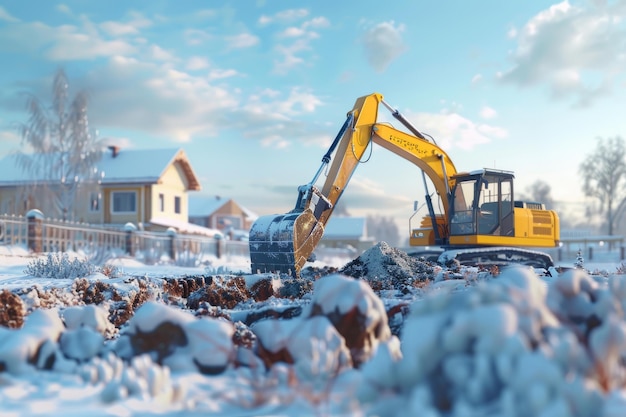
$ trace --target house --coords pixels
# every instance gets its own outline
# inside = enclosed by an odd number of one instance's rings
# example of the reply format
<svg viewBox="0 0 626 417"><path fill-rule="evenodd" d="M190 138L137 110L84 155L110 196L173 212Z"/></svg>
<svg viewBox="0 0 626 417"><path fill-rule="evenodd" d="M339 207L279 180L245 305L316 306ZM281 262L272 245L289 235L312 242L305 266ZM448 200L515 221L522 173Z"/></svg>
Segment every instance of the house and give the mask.
<svg viewBox="0 0 626 417"><path fill-rule="evenodd" d="M122 149L111 146L96 166L101 175L101 179L96 187L92 186L88 193L78 200L73 209L71 218L85 223L119 226L130 223L149 230L164 230L171 227L180 232L212 235L213 231L188 224L188 192L202 189L199 181L183 149ZM54 213L54 206L47 207L48 213L40 207L33 207L32 196L27 195L29 191L28 185L35 181L41 184L47 182L41 178L33 178L18 165L16 155L7 155L0 163L0 213L23 215L32 208L42 209L46 217L61 218L61 213ZM50 188L61 184L48 184Z"/></svg>
<svg viewBox="0 0 626 417"><path fill-rule="evenodd" d="M200 226L219 230L225 235L234 240L242 240L247 239L248 233L253 223L258 217L256 214L231 199L210 195L195 194L189 196L189 222Z"/></svg>

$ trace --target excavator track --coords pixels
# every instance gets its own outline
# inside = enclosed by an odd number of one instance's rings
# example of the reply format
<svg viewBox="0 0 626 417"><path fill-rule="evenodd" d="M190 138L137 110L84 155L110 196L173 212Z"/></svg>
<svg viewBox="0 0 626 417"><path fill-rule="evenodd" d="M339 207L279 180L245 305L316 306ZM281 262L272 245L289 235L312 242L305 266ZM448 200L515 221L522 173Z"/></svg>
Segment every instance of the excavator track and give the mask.
<svg viewBox="0 0 626 417"><path fill-rule="evenodd" d="M555 265L549 254L543 252L513 247L485 247L481 248L449 249L439 255L438 262L442 265L448 265L452 262L457 262L462 265L469 266L488 267L495 266L502 267L514 264L519 264L547 270Z"/></svg>

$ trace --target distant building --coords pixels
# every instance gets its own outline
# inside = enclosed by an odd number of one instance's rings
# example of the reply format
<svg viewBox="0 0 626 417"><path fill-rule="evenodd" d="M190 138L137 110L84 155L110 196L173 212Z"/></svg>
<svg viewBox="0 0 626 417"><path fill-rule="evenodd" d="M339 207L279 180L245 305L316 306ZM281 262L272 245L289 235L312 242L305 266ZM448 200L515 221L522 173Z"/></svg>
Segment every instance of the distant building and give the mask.
<svg viewBox="0 0 626 417"><path fill-rule="evenodd" d="M189 222L200 226L219 230L228 238L235 240L247 240L251 226L258 217L255 213L249 210L231 199L218 196L196 194L189 197Z"/></svg>
<svg viewBox="0 0 626 417"><path fill-rule="evenodd" d="M326 225L324 234L318 246L330 248L336 248L353 247L359 253L371 247L375 244L374 238L367 235L366 218L362 217L335 216L330 218Z"/></svg>

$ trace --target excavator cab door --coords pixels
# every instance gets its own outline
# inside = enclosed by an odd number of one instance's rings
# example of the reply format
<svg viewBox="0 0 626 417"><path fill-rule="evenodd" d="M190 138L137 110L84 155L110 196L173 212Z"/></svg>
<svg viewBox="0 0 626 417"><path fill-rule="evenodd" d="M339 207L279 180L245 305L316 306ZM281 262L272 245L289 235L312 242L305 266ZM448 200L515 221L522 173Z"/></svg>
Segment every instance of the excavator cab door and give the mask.
<svg viewBox="0 0 626 417"><path fill-rule="evenodd" d="M451 236L458 235L475 235L514 236L513 197L513 174L507 171L491 170L486 169L466 174L461 174L454 177L455 183L451 195L450 232Z"/></svg>

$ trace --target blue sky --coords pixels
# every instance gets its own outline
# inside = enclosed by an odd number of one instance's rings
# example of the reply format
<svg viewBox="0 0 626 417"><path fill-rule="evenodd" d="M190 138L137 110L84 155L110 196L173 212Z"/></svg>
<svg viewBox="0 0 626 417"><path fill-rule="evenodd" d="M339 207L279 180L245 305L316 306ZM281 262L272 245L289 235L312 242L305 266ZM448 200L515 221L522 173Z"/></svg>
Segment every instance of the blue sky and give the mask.
<svg viewBox="0 0 626 417"><path fill-rule="evenodd" d="M157 1L111 2L2 0L0 6L0 155L16 149L21 144L13 123L25 120L23 91L48 98L53 74L60 66L67 72L72 90L85 89L90 93L90 121L100 135L126 148L184 147L203 185L203 192L232 198L260 215L284 212L294 207L298 186L311 180L320 165L321 158L358 97L378 91L423 131L433 136L451 157L459 171L489 167L515 171L518 194L538 179L548 182L565 215L583 210L578 164L595 148L597 137L626 136L624 109L626 102L626 1L465 1L362 2L316 1ZM373 147L370 160L358 167L340 203L353 215L377 214L394 217L406 231L414 200L425 200L419 169L380 147Z"/></svg>

